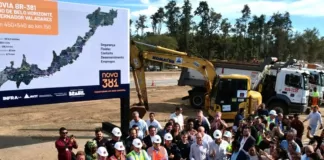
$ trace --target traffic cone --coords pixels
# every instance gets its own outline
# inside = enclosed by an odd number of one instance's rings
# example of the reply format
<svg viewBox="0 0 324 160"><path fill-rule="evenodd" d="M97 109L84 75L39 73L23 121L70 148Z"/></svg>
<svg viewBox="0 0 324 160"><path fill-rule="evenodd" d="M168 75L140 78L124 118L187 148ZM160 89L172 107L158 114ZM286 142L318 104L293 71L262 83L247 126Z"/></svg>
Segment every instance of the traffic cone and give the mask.
<svg viewBox="0 0 324 160"><path fill-rule="evenodd" d="M151 85L152 87L155 86L154 80L152 80L152 84Z"/></svg>

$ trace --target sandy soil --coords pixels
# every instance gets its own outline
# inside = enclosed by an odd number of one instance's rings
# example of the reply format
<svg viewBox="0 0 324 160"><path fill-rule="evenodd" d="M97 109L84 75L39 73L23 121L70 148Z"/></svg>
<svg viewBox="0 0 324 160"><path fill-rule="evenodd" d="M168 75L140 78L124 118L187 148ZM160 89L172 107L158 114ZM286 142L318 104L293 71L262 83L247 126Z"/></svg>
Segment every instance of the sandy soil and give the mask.
<svg viewBox="0 0 324 160"><path fill-rule="evenodd" d="M57 159L57 152L55 148L54 143L58 135L58 129L63 126L69 129L69 134L72 134L76 136L79 143L79 149L82 150L86 141L94 137L94 128L101 126L101 122L106 121L114 122L118 126L120 122L119 103L119 99L113 99L111 100L105 100L81 102L48 105L24 107L15 108L1 109L0 124L0 160L27 160L31 159L44 160L51 160ZM188 87L169 86L171 87L157 87L149 88L148 92L151 111L156 112L157 118L160 121L166 121L171 113L177 105L185 104L188 101L182 101L181 98L187 95ZM184 115L194 115L194 110L188 107L184 107ZM131 104L136 103L137 101L136 92L132 89L131 96ZM147 120L147 115L143 118Z"/></svg>
<svg viewBox="0 0 324 160"><path fill-rule="evenodd" d="M108 121L118 124L120 123L119 102L118 98L111 100L105 100L81 102L47 105L26 107L3 109L1 109L0 124L0 160L55 160L57 156L57 152L55 148L54 143L58 135L58 129L63 126L69 129L69 134L75 135L79 144L79 150L83 150L84 145L86 141L93 138L94 134L94 128L101 127L101 122ZM158 120L163 123L169 118L169 114L174 111L174 108L179 105L183 105L184 115L187 116L194 116L195 110L188 106L188 101L182 101L181 98L187 95L187 91L191 88L187 87L170 86L168 87L153 87L148 89L149 100L151 111L155 112ZM133 89L131 92L131 104L136 103L137 101L136 93ZM301 116L301 120L304 120L305 115ZM320 112L324 113L324 109L322 107ZM143 119L147 120L147 114ZM307 126L308 122L304 125Z"/></svg>

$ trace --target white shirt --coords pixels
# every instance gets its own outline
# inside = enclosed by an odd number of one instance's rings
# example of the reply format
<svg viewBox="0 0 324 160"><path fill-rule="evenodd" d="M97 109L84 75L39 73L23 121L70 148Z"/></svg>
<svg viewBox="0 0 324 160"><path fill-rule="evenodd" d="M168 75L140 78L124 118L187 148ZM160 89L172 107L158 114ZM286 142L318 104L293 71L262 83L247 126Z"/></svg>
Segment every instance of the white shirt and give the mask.
<svg viewBox="0 0 324 160"><path fill-rule="evenodd" d="M184 119L182 114L181 113L178 115L177 116L175 111L174 114L173 112L170 116L170 119L174 119L176 123L179 123L181 128L182 129L183 129L184 123Z"/></svg>
<svg viewBox="0 0 324 160"><path fill-rule="evenodd" d="M307 116L306 120L310 119L309 120L309 125L312 126L317 126L318 122L321 124L322 124L322 120L321 115L319 112L314 112L316 113L312 112Z"/></svg>
<svg viewBox="0 0 324 160"><path fill-rule="evenodd" d="M207 144L203 142L202 145L198 145L197 143L193 143L190 148L190 152L189 159L192 160L207 160L208 158L209 149L207 148L209 148L208 144Z"/></svg>
<svg viewBox="0 0 324 160"><path fill-rule="evenodd" d="M204 134L203 138L202 136L202 141L207 144L210 144L211 142L215 142L214 141L211 136L207 135L209 134ZM193 140L196 144L196 137L193 137Z"/></svg>
<svg viewBox="0 0 324 160"><path fill-rule="evenodd" d="M148 127L152 125L153 126L158 130L161 130L162 128L161 124L156 120L154 119L152 122L149 120L146 121L146 123Z"/></svg>
<svg viewBox="0 0 324 160"><path fill-rule="evenodd" d="M226 141L224 140L223 139L219 145L214 142L216 141L214 141L210 143L209 144L209 154L211 155L214 151L215 153L215 157L210 156L208 160L225 160L227 159L226 150L227 146L228 148L229 143Z"/></svg>
<svg viewBox="0 0 324 160"><path fill-rule="evenodd" d="M243 148L246 141L249 137L243 137L240 143L240 149L238 150L242 150L245 152L247 152L243 150Z"/></svg>

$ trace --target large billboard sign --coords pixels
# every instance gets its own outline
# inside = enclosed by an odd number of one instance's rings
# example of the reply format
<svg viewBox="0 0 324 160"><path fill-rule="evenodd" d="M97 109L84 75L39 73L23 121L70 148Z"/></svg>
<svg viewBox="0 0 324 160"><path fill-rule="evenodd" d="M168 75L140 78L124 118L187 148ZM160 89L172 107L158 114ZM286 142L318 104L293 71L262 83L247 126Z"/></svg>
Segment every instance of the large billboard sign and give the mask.
<svg viewBox="0 0 324 160"><path fill-rule="evenodd" d="M66 102L114 98L121 98L129 96L129 9L118 9L102 6L85 5L61 2L41 0L1 0L0 5L0 107L9 107Z"/></svg>

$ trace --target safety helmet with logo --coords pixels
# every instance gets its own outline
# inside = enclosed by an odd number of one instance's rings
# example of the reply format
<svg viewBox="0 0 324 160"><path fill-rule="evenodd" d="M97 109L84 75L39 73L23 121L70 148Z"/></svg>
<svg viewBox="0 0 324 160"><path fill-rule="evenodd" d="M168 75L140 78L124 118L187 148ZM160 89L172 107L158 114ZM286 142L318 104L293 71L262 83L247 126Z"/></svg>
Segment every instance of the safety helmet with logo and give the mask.
<svg viewBox="0 0 324 160"><path fill-rule="evenodd" d="M222 138L222 132L219 130L215 130L213 134L213 135L215 139L219 139Z"/></svg>
<svg viewBox="0 0 324 160"><path fill-rule="evenodd" d="M153 138L153 143L158 143L159 145L162 141L160 136L159 135L155 135Z"/></svg>
<svg viewBox="0 0 324 160"><path fill-rule="evenodd" d="M142 143L140 139L137 138L132 141L132 145L136 148L142 148Z"/></svg>
<svg viewBox="0 0 324 160"><path fill-rule="evenodd" d="M173 138L171 134L169 133L167 133L164 135L164 139L169 141L173 140Z"/></svg>
<svg viewBox="0 0 324 160"><path fill-rule="evenodd" d="M120 151L124 151L125 149L125 148L122 142L116 142L114 146L114 148Z"/></svg>
<svg viewBox="0 0 324 160"><path fill-rule="evenodd" d="M112 134L117 137L121 137L122 135L121 130L117 127L115 127L114 129L113 127Z"/></svg>
<svg viewBox="0 0 324 160"><path fill-rule="evenodd" d="M97 154L101 155L99 156L107 157L108 155L107 149L104 147L99 147L97 151Z"/></svg>

